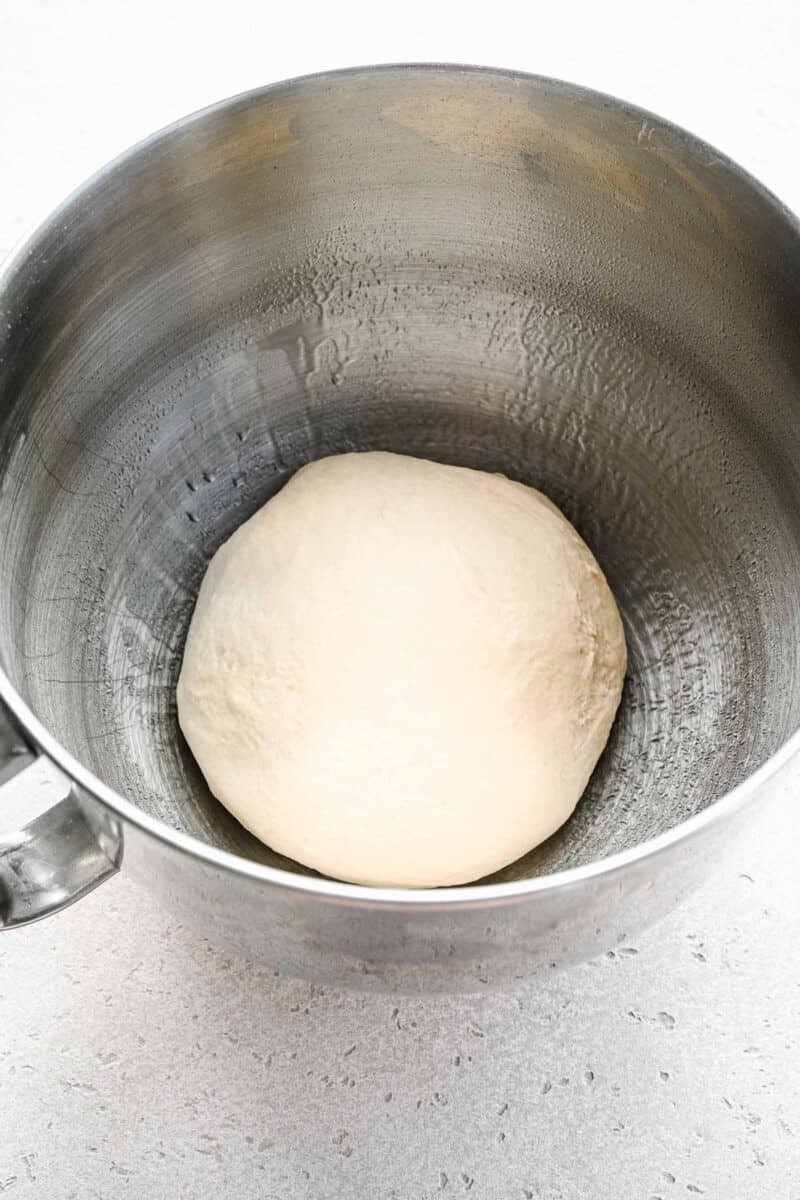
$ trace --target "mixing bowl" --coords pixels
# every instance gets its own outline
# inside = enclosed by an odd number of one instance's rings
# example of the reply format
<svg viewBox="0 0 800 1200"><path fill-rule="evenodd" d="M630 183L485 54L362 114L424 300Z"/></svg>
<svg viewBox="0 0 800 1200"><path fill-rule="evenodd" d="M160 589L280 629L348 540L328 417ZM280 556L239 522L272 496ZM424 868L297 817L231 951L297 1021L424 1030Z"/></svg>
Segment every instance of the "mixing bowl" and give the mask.
<svg viewBox="0 0 800 1200"><path fill-rule="evenodd" d="M399 66L352 70L293 81L234 98L177 123L122 156L75 193L15 255L0 281L0 693L28 742L60 768L64 798L0 849L0 914L13 927L66 905L123 863L195 926L291 972L379 986L481 988L600 951L667 911L704 877L758 800L790 781L800 722L800 239L796 223L772 196L723 156L672 125L619 101L551 80L476 68ZM378 448L502 472L542 489L567 513L603 565L624 616L630 659L622 707L608 747L573 818L544 845L490 879L454 889L411 891L357 887L319 877L256 842L211 796L176 727L175 686L187 626L204 568L221 542L302 464L321 455ZM14 782L34 786L40 760Z"/></svg>

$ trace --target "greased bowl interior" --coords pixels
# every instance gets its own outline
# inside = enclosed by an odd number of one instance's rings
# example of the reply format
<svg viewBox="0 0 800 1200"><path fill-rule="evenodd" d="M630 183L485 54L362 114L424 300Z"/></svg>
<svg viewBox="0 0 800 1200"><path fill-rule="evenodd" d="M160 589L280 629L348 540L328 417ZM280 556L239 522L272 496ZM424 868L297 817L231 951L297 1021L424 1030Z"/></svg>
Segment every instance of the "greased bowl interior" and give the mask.
<svg viewBox="0 0 800 1200"><path fill-rule="evenodd" d="M552 81L473 69L404 67L347 72L288 83L234 99L169 128L106 169L60 209L6 272L0 299L0 641L6 673L28 706L70 753L122 796L170 827L247 858L303 872L254 840L210 795L177 728L174 691L185 634L203 569L219 544L302 464L321 455L378 448L507 473L545 491L569 516L600 560L624 615L631 665L612 739L572 820L548 842L493 879L520 879L589 863L660 834L713 803L767 760L800 724L798 673L800 549L800 295L798 232L776 202L736 168L687 134L621 103Z"/></svg>

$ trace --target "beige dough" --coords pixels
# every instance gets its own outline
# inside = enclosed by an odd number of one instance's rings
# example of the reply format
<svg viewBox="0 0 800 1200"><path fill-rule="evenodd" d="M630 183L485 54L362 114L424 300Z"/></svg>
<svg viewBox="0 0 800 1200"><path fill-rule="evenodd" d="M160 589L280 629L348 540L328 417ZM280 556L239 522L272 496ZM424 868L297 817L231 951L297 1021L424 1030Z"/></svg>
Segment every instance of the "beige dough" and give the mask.
<svg viewBox="0 0 800 1200"><path fill-rule="evenodd" d="M605 745L620 697L627 660L622 625L612 594L591 552L556 507L537 491L500 476L387 453L363 453L328 458L306 466L219 549L207 570L190 627L177 694L180 725L212 791L241 822L272 848L330 876L366 884L423 887L466 882L494 872L549 836L571 814Z"/></svg>

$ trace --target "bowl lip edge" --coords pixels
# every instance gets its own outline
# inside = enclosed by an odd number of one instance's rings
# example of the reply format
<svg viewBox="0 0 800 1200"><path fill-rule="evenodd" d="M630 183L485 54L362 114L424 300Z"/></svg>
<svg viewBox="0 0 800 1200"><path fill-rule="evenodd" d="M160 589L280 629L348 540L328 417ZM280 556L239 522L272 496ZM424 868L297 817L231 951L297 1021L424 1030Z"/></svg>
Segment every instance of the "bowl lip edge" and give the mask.
<svg viewBox="0 0 800 1200"><path fill-rule="evenodd" d="M221 850L144 812L76 760L33 714L0 665L0 697L35 745L89 794L123 820L169 848L213 866L289 891L348 906L407 909L481 908L563 890L602 877L608 877L657 856L730 817L754 799L758 790L800 751L800 729L796 730L766 761L738 785L689 818L655 836L629 848L576 867L523 880L489 884L474 883L438 888L377 887L294 873ZM472 64L424 61L356 65L287 78L227 96L164 125L116 155L73 189L36 227L21 237L0 267L0 297L43 240L68 210L118 169L179 130L246 101L254 101L299 85L335 82L353 75L419 73L493 76L556 89L593 101L608 104L683 138L694 149L704 151L747 186L791 229L800 244L800 220L773 192L729 156L681 126L624 99L573 82L518 70Z"/></svg>

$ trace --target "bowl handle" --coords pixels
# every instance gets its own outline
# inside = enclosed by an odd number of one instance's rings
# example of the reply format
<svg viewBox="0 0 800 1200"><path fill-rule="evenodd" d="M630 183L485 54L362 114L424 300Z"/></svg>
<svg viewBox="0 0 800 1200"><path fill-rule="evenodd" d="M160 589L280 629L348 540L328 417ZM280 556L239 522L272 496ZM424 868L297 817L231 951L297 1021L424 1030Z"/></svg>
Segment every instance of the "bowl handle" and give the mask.
<svg viewBox="0 0 800 1200"><path fill-rule="evenodd" d="M0 771L0 813L22 801L41 799L57 801L18 831L0 836L0 931L22 926L59 911L86 894L118 870L121 856L122 839L116 822L80 800L71 781L44 755L34 756L22 746L0 710L0 754L11 751Z"/></svg>

